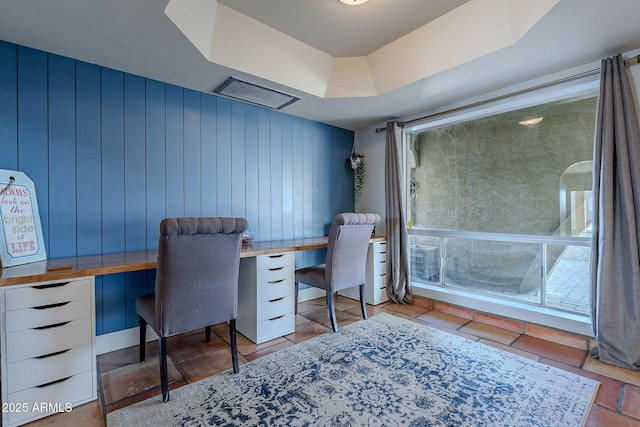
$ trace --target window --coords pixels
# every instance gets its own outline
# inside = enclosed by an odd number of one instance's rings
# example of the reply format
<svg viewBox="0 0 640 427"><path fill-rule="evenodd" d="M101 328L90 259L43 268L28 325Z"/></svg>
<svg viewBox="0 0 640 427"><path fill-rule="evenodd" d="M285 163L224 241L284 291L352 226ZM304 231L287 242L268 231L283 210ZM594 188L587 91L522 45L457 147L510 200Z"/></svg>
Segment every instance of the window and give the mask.
<svg viewBox="0 0 640 427"><path fill-rule="evenodd" d="M582 315L589 315L590 228L592 219L591 174L597 93L590 92L487 115L481 115L465 120L454 118L423 125L407 134L408 169L407 180L411 245L411 272L414 286L426 285L444 287Z"/></svg>

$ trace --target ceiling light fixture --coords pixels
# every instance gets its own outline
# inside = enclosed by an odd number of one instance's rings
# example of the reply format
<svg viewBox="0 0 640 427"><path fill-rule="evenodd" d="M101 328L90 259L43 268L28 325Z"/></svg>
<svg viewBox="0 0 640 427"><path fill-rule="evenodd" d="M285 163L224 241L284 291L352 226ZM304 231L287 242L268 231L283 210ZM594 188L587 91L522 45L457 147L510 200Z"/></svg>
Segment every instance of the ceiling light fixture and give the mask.
<svg viewBox="0 0 640 427"><path fill-rule="evenodd" d="M540 123L543 119L543 117L538 117L540 118L535 118L522 121L519 122L519 124L525 126L529 126L534 125Z"/></svg>
<svg viewBox="0 0 640 427"><path fill-rule="evenodd" d="M299 97L264 87L255 84L229 77L226 81L216 88L214 92L221 95L268 108L279 110L299 100Z"/></svg>
<svg viewBox="0 0 640 427"><path fill-rule="evenodd" d="M364 3L368 1L369 0L338 0L341 2L345 4L353 6L354 5L359 5Z"/></svg>

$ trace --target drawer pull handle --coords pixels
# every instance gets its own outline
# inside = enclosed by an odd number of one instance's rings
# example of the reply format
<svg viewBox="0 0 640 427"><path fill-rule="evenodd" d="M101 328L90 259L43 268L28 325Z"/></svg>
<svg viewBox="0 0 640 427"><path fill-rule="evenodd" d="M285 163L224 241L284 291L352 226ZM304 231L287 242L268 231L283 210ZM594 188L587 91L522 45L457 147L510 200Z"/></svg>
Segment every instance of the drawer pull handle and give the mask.
<svg viewBox="0 0 640 427"><path fill-rule="evenodd" d="M69 304L69 301L60 303L45 305L33 307L31 308L38 310L43 310L52 308L61 307L66 305Z"/></svg>
<svg viewBox="0 0 640 427"><path fill-rule="evenodd" d="M71 282L67 282L63 283L59 283L40 285L32 286L33 289L41 290L53 288L62 287L67 285Z"/></svg>
<svg viewBox="0 0 640 427"><path fill-rule="evenodd" d="M43 359L63 354L71 350L72 349L67 349L65 350L64 350L48 354L34 357L37 359Z"/></svg>
<svg viewBox="0 0 640 427"><path fill-rule="evenodd" d="M283 282L286 279L281 279L279 280L270 281L267 283L271 284L275 284Z"/></svg>
<svg viewBox="0 0 640 427"><path fill-rule="evenodd" d="M275 258L279 258L284 256L284 254L279 254L275 255L269 255L268 257L273 259Z"/></svg>
<svg viewBox="0 0 640 427"><path fill-rule="evenodd" d="M280 319L284 317L284 315L282 315L268 319L270 321L274 321Z"/></svg>
<svg viewBox="0 0 640 427"><path fill-rule="evenodd" d="M42 388L57 384L65 381L71 378L71 376L64 378L47 383L41 385L35 386L38 388Z"/></svg>
<svg viewBox="0 0 640 427"><path fill-rule="evenodd" d="M32 329L38 330L42 330L59 327L63 326L71 322L69 321L65 321L67 322L62 322L60 323L43 326L34 328Z"/></svg>
<svg viewBox="0 0 640 427"><path fill-rule="evenodd" d="M286 267L277 267L273 268L270 268L269 271L276 271L284 269Z"/></svg>
<svg viewBox="0 0 640 427"><path fill-rule="evenodd" d="M281 297L279 298L274 299L268 301L270 302L276 302L284 299L284 297Z"/></svg>

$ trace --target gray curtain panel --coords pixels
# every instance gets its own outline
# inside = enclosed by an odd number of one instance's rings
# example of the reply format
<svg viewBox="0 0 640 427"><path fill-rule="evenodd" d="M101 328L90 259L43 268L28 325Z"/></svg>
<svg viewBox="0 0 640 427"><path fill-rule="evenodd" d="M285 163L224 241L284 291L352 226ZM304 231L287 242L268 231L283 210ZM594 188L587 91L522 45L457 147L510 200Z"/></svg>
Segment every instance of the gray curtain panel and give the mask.
<svg viewBox="0 0 640 427"><path fill-rule="evenodd" d="M386 137L385 188L387 255L387 284L386 288L389 298L396 303L405 304L413 303L409 278L408 257L408 237L406 227L404 194L403 190L404 184L401 159L402 130L396 121L387 122Z"/></svg>
<svg viewBox="0 0 640 427"><path fill-rule="evenodd" d="M591 268L591 305L593 329L598 346L591 354L602 362L640 371L640 163L640 131L631 88L622 57L618 56L602 60L601 77L594 150L593 192L594 202L593 246Z"/></svg>

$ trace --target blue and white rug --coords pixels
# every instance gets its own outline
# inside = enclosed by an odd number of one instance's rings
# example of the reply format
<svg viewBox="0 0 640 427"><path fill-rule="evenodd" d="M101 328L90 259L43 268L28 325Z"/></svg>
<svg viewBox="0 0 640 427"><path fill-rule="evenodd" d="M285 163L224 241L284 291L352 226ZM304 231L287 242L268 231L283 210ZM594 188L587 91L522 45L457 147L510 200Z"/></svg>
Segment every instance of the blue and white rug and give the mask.
<svg viewBox="0 0 640 427"><path fill-rule="evenodd" d="M581 426L585 423L599 383L577 375L394 316L383 313L341 328L339 333L328 333L241 366L239 375L227 372L172 390L170 402L164 403L159 396L107 414L107 426L406 426L410 427L435 426L515 426Z"/></svg>

